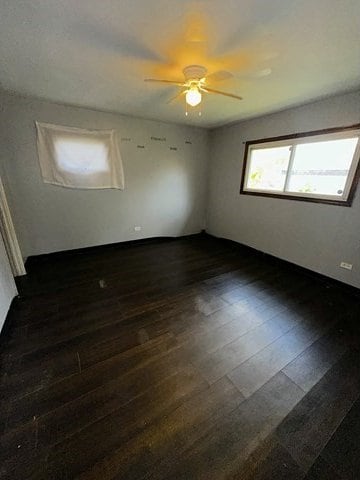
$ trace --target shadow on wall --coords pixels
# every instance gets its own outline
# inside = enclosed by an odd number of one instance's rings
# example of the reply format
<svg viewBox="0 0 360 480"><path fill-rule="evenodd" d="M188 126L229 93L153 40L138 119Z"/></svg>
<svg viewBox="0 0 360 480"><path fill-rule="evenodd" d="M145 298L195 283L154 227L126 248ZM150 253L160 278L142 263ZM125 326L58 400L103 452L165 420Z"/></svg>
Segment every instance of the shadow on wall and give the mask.
<svg viewBox="0 0 360 480"><path fill-rule="evenodd" d="M159 158L147 164L145 169L138 165L139 171L143 171L143 175L135 175L129 171L124 191L116 190L93 190L69 189L54 185L44 185L48 197L54 200L45 206L54 213L49 216L47 211L42 214L38 209L38 221L43 223L42 229L48 233L49 237L45 242L52 245L51 251L60 251L150 237L167 236L178 236L200 231L202 226L199 222L202 204L199 200L202 194L201 185L196 185L196 181L183 158ZM133 230L138 225L142 227L140 232ZM106 203L102 202L105 196L109 199ZM131 169L138 168L135 162ZM44 238L40 238L38 242L44 242ZM131 190L131 199L127 194ZM136 197L136 204L131 200ZM41 243L37 247L41 251Z"/></svg>
<svg viewBox="0 0 360 480"><path fill-rule="evenodd" d="M147 183L143 186L144 190L143 194L146 202L146 212L150 217L154 218L160 227L163 235L168 235L172 232L180 235L188 232L191 227L193 215L195 208L195 198L196 186L192 184L194 180L179 157L176 161L172 158L170 162L162 161L161 168L154 169L147 179ZM159 203L161 206L161 211L159 208Z"/></svg>

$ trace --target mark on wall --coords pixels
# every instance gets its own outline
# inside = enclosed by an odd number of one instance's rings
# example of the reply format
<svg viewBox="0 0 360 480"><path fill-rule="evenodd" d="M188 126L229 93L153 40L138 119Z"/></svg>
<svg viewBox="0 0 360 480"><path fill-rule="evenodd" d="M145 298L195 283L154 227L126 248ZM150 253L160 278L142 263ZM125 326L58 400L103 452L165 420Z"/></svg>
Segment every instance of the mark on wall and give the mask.
<svg viewBox="0 0 360 480"><path fill-rule="evenodd" d="M151 138L150 136L151 140L156 141L162 141L162 142L166 141L166 137L159 137L151 136Z"/></svg>
<svg viewBox="0 0 360 480"><path fill-rule="evenodd" d="M150 138L152 141L161 142L166 142L168 138L164 137L151 136ZM129 142L133 140L129 137L122 137L121 140L121 142ZM179 147L169 146L169 149L173 151L177 151ZM190 140L184 140L184 143L188 145L192 145L192 141ZM145 145L139 144L138 143L137 148L142 149L146 148L145 147Z"/></svg>

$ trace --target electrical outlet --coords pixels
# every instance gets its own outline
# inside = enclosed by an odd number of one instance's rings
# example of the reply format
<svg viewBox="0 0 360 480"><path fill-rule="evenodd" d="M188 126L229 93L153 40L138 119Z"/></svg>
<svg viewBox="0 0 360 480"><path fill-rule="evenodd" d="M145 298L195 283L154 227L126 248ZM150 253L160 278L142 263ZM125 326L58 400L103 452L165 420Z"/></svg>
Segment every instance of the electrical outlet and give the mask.
<svg viewBox="0 0 360 480"><path fill-rule="evenodd" d="M134 229L134 231L141 231L141 226L135 226Z"/></svg>
<svg viewBox="0 0 360 480"><path fill-rule="evenodd" d="M353 266L352 264L344 262L341 262L340 265L340 267L348 270L352 270Z"/></svg>

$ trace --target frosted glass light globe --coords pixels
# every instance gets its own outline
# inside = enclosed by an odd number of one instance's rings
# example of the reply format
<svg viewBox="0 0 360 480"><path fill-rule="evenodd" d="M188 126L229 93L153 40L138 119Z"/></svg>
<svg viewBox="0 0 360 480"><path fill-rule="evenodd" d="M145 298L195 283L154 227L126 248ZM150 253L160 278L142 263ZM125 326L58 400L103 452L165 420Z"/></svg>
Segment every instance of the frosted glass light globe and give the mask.
<svg viewBox="0 0 360 480"><path fill-rule="evenodd" d="M197 106L201 101L202 97L202 95L196 86L193 86L187 91L186 96L186 103L193 107Z"/></svg>

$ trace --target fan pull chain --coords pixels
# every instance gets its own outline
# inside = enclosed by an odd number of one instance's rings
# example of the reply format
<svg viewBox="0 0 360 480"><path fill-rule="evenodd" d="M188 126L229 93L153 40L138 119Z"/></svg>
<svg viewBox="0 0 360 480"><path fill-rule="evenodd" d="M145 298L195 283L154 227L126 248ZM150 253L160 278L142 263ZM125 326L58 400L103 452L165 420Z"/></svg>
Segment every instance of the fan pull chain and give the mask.
<svg viewBox="0 0 360 480"><path fill-rule="evenodd" d="M189 114L188 105L185 99L185 116L188 116ZM199 106L198 116L202 116L201 106L200 108ZM195 108L197 107L192 107Z"/></svg>

